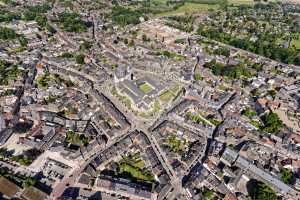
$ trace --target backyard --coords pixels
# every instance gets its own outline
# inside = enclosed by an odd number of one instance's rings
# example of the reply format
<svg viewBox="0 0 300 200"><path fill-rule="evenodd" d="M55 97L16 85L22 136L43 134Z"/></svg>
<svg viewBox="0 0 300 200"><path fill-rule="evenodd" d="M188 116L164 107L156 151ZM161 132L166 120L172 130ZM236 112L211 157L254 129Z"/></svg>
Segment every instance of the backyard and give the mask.
<svg viewBox="0 0 300 200"><path fill-rule="evenodd" d="M116 171L117 176L124 176L128 177L128 176L132 179L139 180L137 181L142 181L150 183L154 181L154 177L151 171L145 169L145 164L143 160L141 158L139 153L136 153L136 154L125 156L122 157L118 164L118 168L117 173Z"/></svg>
<svg viewBox="0 0 300 200"><path fill-rule="evenodd" d="M173 136L168 137L167 141L167 145L171 150L172 151L176 153L182 154L185 150L186 141L183 139L181 139L175 136L175 135L171 135Z"/></svg>
<svg viewBox="0 0 300 200"><path fill-rule="evenodd" d="M87 137L83 134L74 133L73 131L69 130L68 132L67 130L66 137L66 141L68 144L72 144L82 146L86 146L89 142L89 138Z"/></svg>

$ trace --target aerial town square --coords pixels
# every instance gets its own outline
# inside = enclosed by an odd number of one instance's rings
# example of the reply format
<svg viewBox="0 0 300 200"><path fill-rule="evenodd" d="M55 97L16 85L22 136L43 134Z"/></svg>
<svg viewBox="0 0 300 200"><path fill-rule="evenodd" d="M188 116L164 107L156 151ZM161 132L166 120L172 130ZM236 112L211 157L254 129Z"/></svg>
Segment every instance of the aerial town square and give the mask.
<svg viewBox="0 0 300 200"><path fill-rule="evenodd" d="M300 200L300 0L0 0L0 199L27 200Z"/></svg>

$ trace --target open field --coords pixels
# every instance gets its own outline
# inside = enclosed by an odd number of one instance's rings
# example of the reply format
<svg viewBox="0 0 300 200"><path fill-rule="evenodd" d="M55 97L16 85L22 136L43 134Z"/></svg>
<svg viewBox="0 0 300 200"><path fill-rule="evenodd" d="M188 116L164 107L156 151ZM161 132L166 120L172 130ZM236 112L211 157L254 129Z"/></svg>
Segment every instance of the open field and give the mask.
<svg viewBox="0 0 300 200"><path fill-rule="evenodd" d="M237 5L244 4L252 4L255 2L252 0L228 0L228 3Z"/></svg>
<svg viewBox="0 0 300 200"><path fill-rule="evenodd" d="M182 14L189 13L189 14L197 12L207 12L212 9L215 10L219 8L219 4L213 4L197 3L193 3L187 2L182 6L175 10L158 14L158 16L180 15ZM246 4L252 4L255 2L252 0L228 0L228 3L231 4L237 5ZM156 0L154 1L158 3L156 4L162 4L166 2L166 0Z"/></svg>
<svg viewBox="0 0 300 200"><path fill-rule="evenodd" d="M211 9L217 9L218 7L218 5L201 4L197 3L185 3L184 5L173 11L172 11L161 13L157 16L161 16L178 15L187 13L192 14L190 13L201 12L207 12Z"/></svg>

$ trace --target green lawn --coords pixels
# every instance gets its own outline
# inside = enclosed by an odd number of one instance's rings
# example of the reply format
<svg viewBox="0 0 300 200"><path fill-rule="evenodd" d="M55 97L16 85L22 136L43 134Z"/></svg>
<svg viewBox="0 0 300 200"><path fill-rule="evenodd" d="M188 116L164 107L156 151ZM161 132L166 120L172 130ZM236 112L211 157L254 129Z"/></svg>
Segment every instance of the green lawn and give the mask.
<svg viewBox="0 0 300 200"><path fill-rule="evenodd" d="M190 113L189 111L186 115L187 118L191 120L195 123L201 124L200 123L204 125L208 125L208 122L203 119L200 115Z"/></svg>
<svg viewBox="0 0 300 200"><path fill-rule="evenodd" d="M219 125L221 122L219 120L212 118L213 119L208 119L208 121L211 121L209 122L215 126Z"/></svg>
<svg viewBox="0 0 300 200"><path fill-rule="evenodd" d="M119 167L120 167L120 171L119 172L120 174L124 173L128 173L133 177L139 180L145 181L148 182L152 182L154 181L154 177L152 173L149 171L145 171L138 168L130 165L126 163L121 163Z"/></svg>
<svg viewBox="0 0 300 200"><path fill-rule="evenodd" d="M167 91L160 95L159 99L161 100L159 101L167 102L171 100L173 96L172 91L171 93L168 89Z"/></svg>
<svg viewBox="0 0 300 200"><path fill-rule="evenodd" d="M139 86L140 91L141 90L146 94L152 91L154 89L147 83L143 83L143 84Z"/></svg>
<svg viewBox="0 0 300 200"><path fill-rule="evenodd" d="M170 90L172 93L176 95L181 88L179 85L176 85L172 87L171 86Z"/></svg>
<svg viewBox="0 0 300 200"><path fill-rule="evenodd" d="M124 96L120 95L115 87L113 87L111 91L112 95L116 96L127 108L131 109L131 100L126 96Z"/></svg>
<svg viewBox="0 0 300 200"><path fill-rule="evenodd" d="M160 104L158 100L157 99L154 103L153 112L154 115L160 111L160 108L161 110Z"/></svg>
<svg viewBox="0 0 300 200"><path fill-rule="evenodd" d="M291 44L292 45L290 46L295 45L296 48L299 49L300 49L300 40L292 40Z"/></svg>
<svg viewBox="0 0 300 200"><path fill-rule="evenodd" d="M203 80L203 78L200 73L195 73L194 76L194 78L196 81Z"/></svg>
<svg viewBox="0 0 300 200"><path fill-rule="evenodd" d="M134 165L136 167L142 169L146 166L145 165L144 161L140 159L141 160L136 161Z"/></svg>
<svg viewBox="0 0 300 200"><path fill-rule="evenodd" d="M132 155L126 156L122 156L121 164L122 163L126 163L134 167L136 167L140 169L143 169L145 166L145 164L143 160L141 159L140 154L141 153L137 153Z"/></svg>
<svg viewBox="0 0 300 200"><path fill-rule="evenodd" d="M148 182L152 182L154 181L154 177L151 171L145 169L145 163L141 158L139 153L135 153L137 154L126 156L124 156L120 162L118 164L119 168L117 173L120 174L130 174L132 178L139 180Z"/></svg>
<svg viewBox="0 0 300 200"><path fill-rule="evenodd" d="M164 103L168 102L175 98L177 94L181 88L179 85L175 85L171 86L168 90L164 92L159 96L159 100Z"/></svg>

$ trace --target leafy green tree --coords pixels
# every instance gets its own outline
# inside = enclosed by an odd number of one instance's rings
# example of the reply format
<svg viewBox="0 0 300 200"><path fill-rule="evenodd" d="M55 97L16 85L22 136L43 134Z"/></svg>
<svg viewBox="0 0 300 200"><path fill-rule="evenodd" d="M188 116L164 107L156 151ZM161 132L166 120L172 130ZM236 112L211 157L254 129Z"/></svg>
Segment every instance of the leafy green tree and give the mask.
<svg viewBox="0 0 300 200"><path fill-rule="evenodd" d="M280 172L281 176L281 179L284 183L289 184L291 184L293 180L294 176L293 177L293 172L292 172L289 170L285 168L283 168L283 170L282 168Z"/></svg>
<svg viewBox="0 0 300 200"><path fill-rule="evenodd" d="M0 27L0 40L12 40L17 38L18 36L16 32L12 29L5 27Z"/></svg>
<svg viewBox="0 0 300 200"><path fill-rule="evenodd" d="M264 124L261 129L269 133L277 134L283 126L283 124L282 122L276 113L271 112L262 117L262 120Z"/></svg>
<svg viewBox="0 0 300 200"><path fill-rule="evenodd" d="M48 22L45 27L47 31L48 31L53 34L57 32L56 31Z"/></svg>
<svg viewBox="0 0 300 200"><path fill-rule="evenodd" d="M76 144L83 145L85 146L88 145L89 141L89 140L90 139L83 134L77 134L75 138Z"/></svg>
<svg viewBox="0 0 300 200"><path fill-rule="evenodd" d="M42 15L37 15L34 20L37 22L40 27L46 27L47 23L47 19L46 16Z"/></svg>
<svg viewBox="0 0 300 200"><path fill-rule="evenodd" d="M84 42L80 45L80 49L83 50L88 50L92 47L92 43L87 41L82 41Z"/></svg>
<svg viewBox="0 0 300 200"><path fill-rule="evenodd" d="M224 47L220 47L213 52L218 55L222 55L228 57L230 56L230 50Z"/></svg>
<svg viewBox="0 0 300 200"><path fill-rule="evenodd" d="M201 193L204 198L204 199L208 199L208 200L212 198L214 194L214 191L212 190L210 190L207 188L205 186Z"/></svg>
<svg viewBox="0 0 300 200"><path fill-rule="evenodd" d="M45 72L44 74L37 77L37 83L39 88L48 88L49 83L47 82L51 81L50 73L49 72Z"/></svg>
<svg viewBox="0 0 300 200"><path fill-rule="evenodd" d="M62 53L63 54L59 57L66 58L73 58L73 54L68 52L66 52Z"/></svg>
<svg viewBox="0 0 300 200"><path fill-rule="evenodd" d="M0 22L11 22L12 20L16 20L20 19L20 16L19 15L9 11L5 10L2 10L1 8L0 13Z"/></svg>
<svg viewBox="0 0 300 200"><path fill-rule="evenodd" d="M151 40L144 34L143 33L142 38L143 42L149 42Z"/></svg>
<svg viewBox="0 0 300 200"><path fill-rule="evenodd" d="M75 134L72 130L68 130L66 134L66 142L69 143L73 143L73 139Z"/></svg>
<svg viewBox="0 0 300 200"><path fill-rule="evenodd" d="M0 158L6 158L8 156L8 152L7 148L0 148Z"/></svg>
<svg viewBox="0 0 300 200"><path fill-rule="evenodd" d="M119 25L124 26L131 24L137 24L140 22L139 18L142 17L143 17L143 13L141 11L129 9L130 8L126 8L119 6L114 6L111 13L111 18L113 22Z"/></svg>
<svg viewBox="0 0 300 200"><path fill-rule="evenodd" d="M133 47L135 44L134 40L132 39L131 39L128 45L129 47Z"/></svg>
<svg viewBox="0 0 300 200"><path fill-rule="evenodd" d="M276 194L272 189L272 188L267 185L266 184L261 182L256 182L258 183L254 186L253 187L249 193L251 200L278 200L278 198Z"/></svg>
<svg viewBox="0 0 300 200"><path fill-rule="evenodd" d="M68 32L74 32L79 33L87 31L87 27L86 23L82 20L81 21L80 15L76 13L72 13L64 12L65 13L60 13L58 19L59 17L59 22L63 29L64 30Z"/></svg>
<svg viewBox="0 0 300 200"><path fill-rule="evenodd" d="M207 68L211 69L211 70L214 75L221 76L226 76L232 79L238 79L242 77L251 77L252 75L247 68L241 65L237 65L231 66L233 65L226 66L220 63L217 63L216 60L211 60L213 61L204 64L204 67Z"/></svg>
<svg viewBox="0 0 300 200"><path fill-rule="evenodd" d="M17 66L15 65L12 66L11 64L6 62L7 61L0 60L0 85L7 85L9 81L14 80L17 78L20 72Z"/></svg>
<svg viewBox="0 0 300 200"><path fill-rule="evenodd" d="M25 188L29 188L27 187L34 186L36 184L37 180L34 178L26 178L22 183L22 187Z"/></svg>
<svg viewBox="0 0 300 200"><path fill-rule="evenodd" d="M20 44L22 47L26 47L28 43L27 37L26 39L24 36L20 36L18 39Z"/></svg>
<svg viewBox="0 0 300 200"><path fill-rule="evenodd" d="M27 166L29 166L33 161L32 159L23 155L19 155L17 156L13 156L11 159L16 162L17 162L22 165Z"/></svg>
<svg viewBox="0 0 300 200"><path fill-rule="evenodd" d="M171 27L173 27L182 31L187 32L192 32L194 29L194 22L196 18L192 15L186 15L182 16L173 16L169 17L169 20L171 20L165 23L165 24Z"/></svg>
<svg viewBox="0 0 300 200"><path fill-rule="evenodd" d="M273 33L266 31L259 35L257 41L250 41L250 37L239 38L234 34L225 32L225 28L221 26L217 27L214 22L213 24L201 24L197 30L198 34L211 39L234 46L238 48L250 51L260 55L262 55L270 58L276 60L289 64L294 64L299 65L299 51L295 48L283 48L280 44L276 43L276 38L281 37ZM251 9L251 7L240 6L239 9L241 12L237 14L231 12L228 14L236 14L236 16L243 15ZM260 4L255 4L255 9L271 9L272 6L263 4L259 5ZM238 27L234 25L231 25L232 32L237 31ZM271 20L266 15L266 22ZM227 23L229 20L227 18Z"/></svg>
<svg viewBox="0 0 300 200"><path fill-rule="evenodd" d="M75 59L77 64L79 64L83 65L85 63L84 60L85 56L82 54L78 54L80 55L77 55Z"/></svg>
<svg viewBox="0 0 300 200"><path fill-rule="evenodd" d="M35 20L40 16L43 16L42 13L46 13L47 12L52 8L50 4L46 3L43 4L34 6L30 6L26 8L24 12L23 10L23 14L22 19L26 21Z"/></svg>
<svg viewBox="0 0 300 200"><path fill-rule="evenodd" d="M23 13L22 19L26 21L34 20L36 17L36 13L32 12L28 10L24 12Z"/></svg>
<svg viewBox="0 0 300 200"><path fill-rule="evenodd" d="M255 63L252 65L252 69L253 68L258 71L262 71L263 67L264 66L260 63Z"/></svg>
<svg viewBox="0 0 300 200"><path fill-rule="evenodd" d="M268 95L271 95L273 99L275 98L277 93L276 90L269 90L268 93Z"/></svg>

